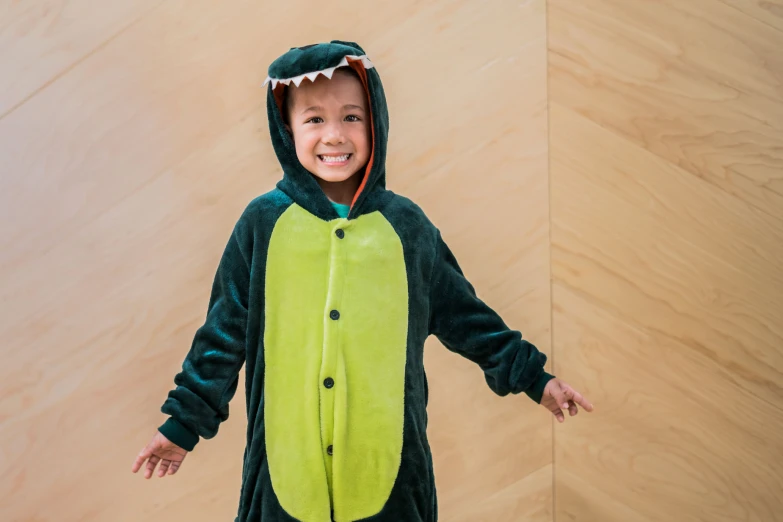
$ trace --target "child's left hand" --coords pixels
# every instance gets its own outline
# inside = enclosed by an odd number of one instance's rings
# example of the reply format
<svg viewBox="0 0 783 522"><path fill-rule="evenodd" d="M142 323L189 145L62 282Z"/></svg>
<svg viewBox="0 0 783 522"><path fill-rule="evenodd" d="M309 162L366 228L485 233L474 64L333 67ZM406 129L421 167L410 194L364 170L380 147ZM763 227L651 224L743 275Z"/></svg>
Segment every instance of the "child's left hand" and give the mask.
<svg viewBox="0 0 783 522"><path fill-rule="evenodd" d="M571 417L578 413L578 405L581 405L587 412L593 412L593 405L577 391L573 389L570 385L557 378L553 378L546 385L540 404L545 407L554 414L558 421L562 423L565 419L564 410L568 411Z"/></svg>

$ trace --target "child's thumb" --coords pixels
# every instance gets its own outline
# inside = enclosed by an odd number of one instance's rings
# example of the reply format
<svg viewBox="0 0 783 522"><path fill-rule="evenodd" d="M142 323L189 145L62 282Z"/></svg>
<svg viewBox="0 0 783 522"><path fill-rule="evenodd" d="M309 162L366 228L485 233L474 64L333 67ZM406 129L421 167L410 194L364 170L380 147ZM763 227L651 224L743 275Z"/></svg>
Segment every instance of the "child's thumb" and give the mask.
<svg viewBox="0 0 783 522"><path fill-rule="evenodd" d="M553 386L551 392L552 395L559 407L563 409L568 410L569 406L568 403L569 399L567 398L564 390L557 381L553 379Z"/></svg>

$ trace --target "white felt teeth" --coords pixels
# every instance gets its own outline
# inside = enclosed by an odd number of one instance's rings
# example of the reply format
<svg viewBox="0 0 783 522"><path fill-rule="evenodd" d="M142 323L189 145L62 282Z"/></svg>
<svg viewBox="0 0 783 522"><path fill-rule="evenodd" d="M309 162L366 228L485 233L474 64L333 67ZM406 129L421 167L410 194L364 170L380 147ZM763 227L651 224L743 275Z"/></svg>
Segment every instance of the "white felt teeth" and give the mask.
<svg viewBox="0 0 783 522"><path fill-rule="evenodd" d="M331 79L335 70L340 67L348 66L348 57L355 61L359 59L366 70L374 67L374 66L366 55L360 56L350 55L346 55L337 66L322 70L306 73L292 78L278 79L267 77L263 84L265 87L271 80L273 90L280 83L288 86L292 81L297 88L305 78L308 78L312 83L321 73L329 79Z"/></svg>

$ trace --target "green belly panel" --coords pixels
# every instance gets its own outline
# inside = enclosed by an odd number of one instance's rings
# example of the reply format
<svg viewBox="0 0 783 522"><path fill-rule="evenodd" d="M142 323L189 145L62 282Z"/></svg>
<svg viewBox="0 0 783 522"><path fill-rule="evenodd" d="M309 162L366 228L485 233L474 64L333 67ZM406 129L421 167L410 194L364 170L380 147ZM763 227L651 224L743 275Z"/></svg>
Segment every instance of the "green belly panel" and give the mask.
<svg viewBox="0 0 783 522"><path fill-rule="evenodd" d="M265 363L264 408L267 456L272 486L283 509L302 522L329 522L331 509L337 522L361 519L379 513L390 495L401 463L408 310L408 286L402 244L389 222L377 211L354 220L336 219L326 223L294 204L278 219L270 239L266 271L264 350ZM328 377L335 382L330 389L323 384ZM342 239L335 233L338 228L345 232ZM333 455L326 451L331 444Z"/></svg>

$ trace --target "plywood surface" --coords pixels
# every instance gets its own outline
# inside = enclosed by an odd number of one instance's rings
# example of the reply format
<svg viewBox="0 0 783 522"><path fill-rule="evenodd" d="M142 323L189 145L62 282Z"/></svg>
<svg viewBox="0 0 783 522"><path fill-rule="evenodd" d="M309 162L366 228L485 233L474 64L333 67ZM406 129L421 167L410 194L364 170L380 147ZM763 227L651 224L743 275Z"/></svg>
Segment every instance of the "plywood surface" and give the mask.
<svg viewBox="0 0 783 522"><path fill-rule="evenodd" d="M383 77L391 113L389 187L417 201L440 226L481 295L544 350L550 349L547 174L545 2L478 4L467 2L342 3L323 7L300 1L274 5L243 2L175 1L92 3L13 2L0 8L0 281L2 350L0 416L0 520L136 521L164 517L179 520L233 520L238 501L246 416L241 392L231 402L231 416L215 439L202 443L176 476L148 482L130 472L131 462L163 419L159 409L206 310L214 270L234 222L249 199L272 188L281 173L269 142L262 85L269 62L292 46L332 39L355 40L365 47ZM430 431L443 520L551 520L551 425L549 416L522 398L494 398L477 368L431 340L425 358L431 386Z"/></svg>
<svg viewBox="0 0 783 522"><path fill-rule="evenodd" d="M565 378L581 382L600 406L600 416L588 423L573 423L555 432L555 519L581 521L778 521L783 513L783 437L783 386L783 131L783 63L780 58L783 36L771 18L761 21L760 10L777 11L772 2L570 2L555 0L548 3L553 306L553 341L557 371Z"/></svg>

